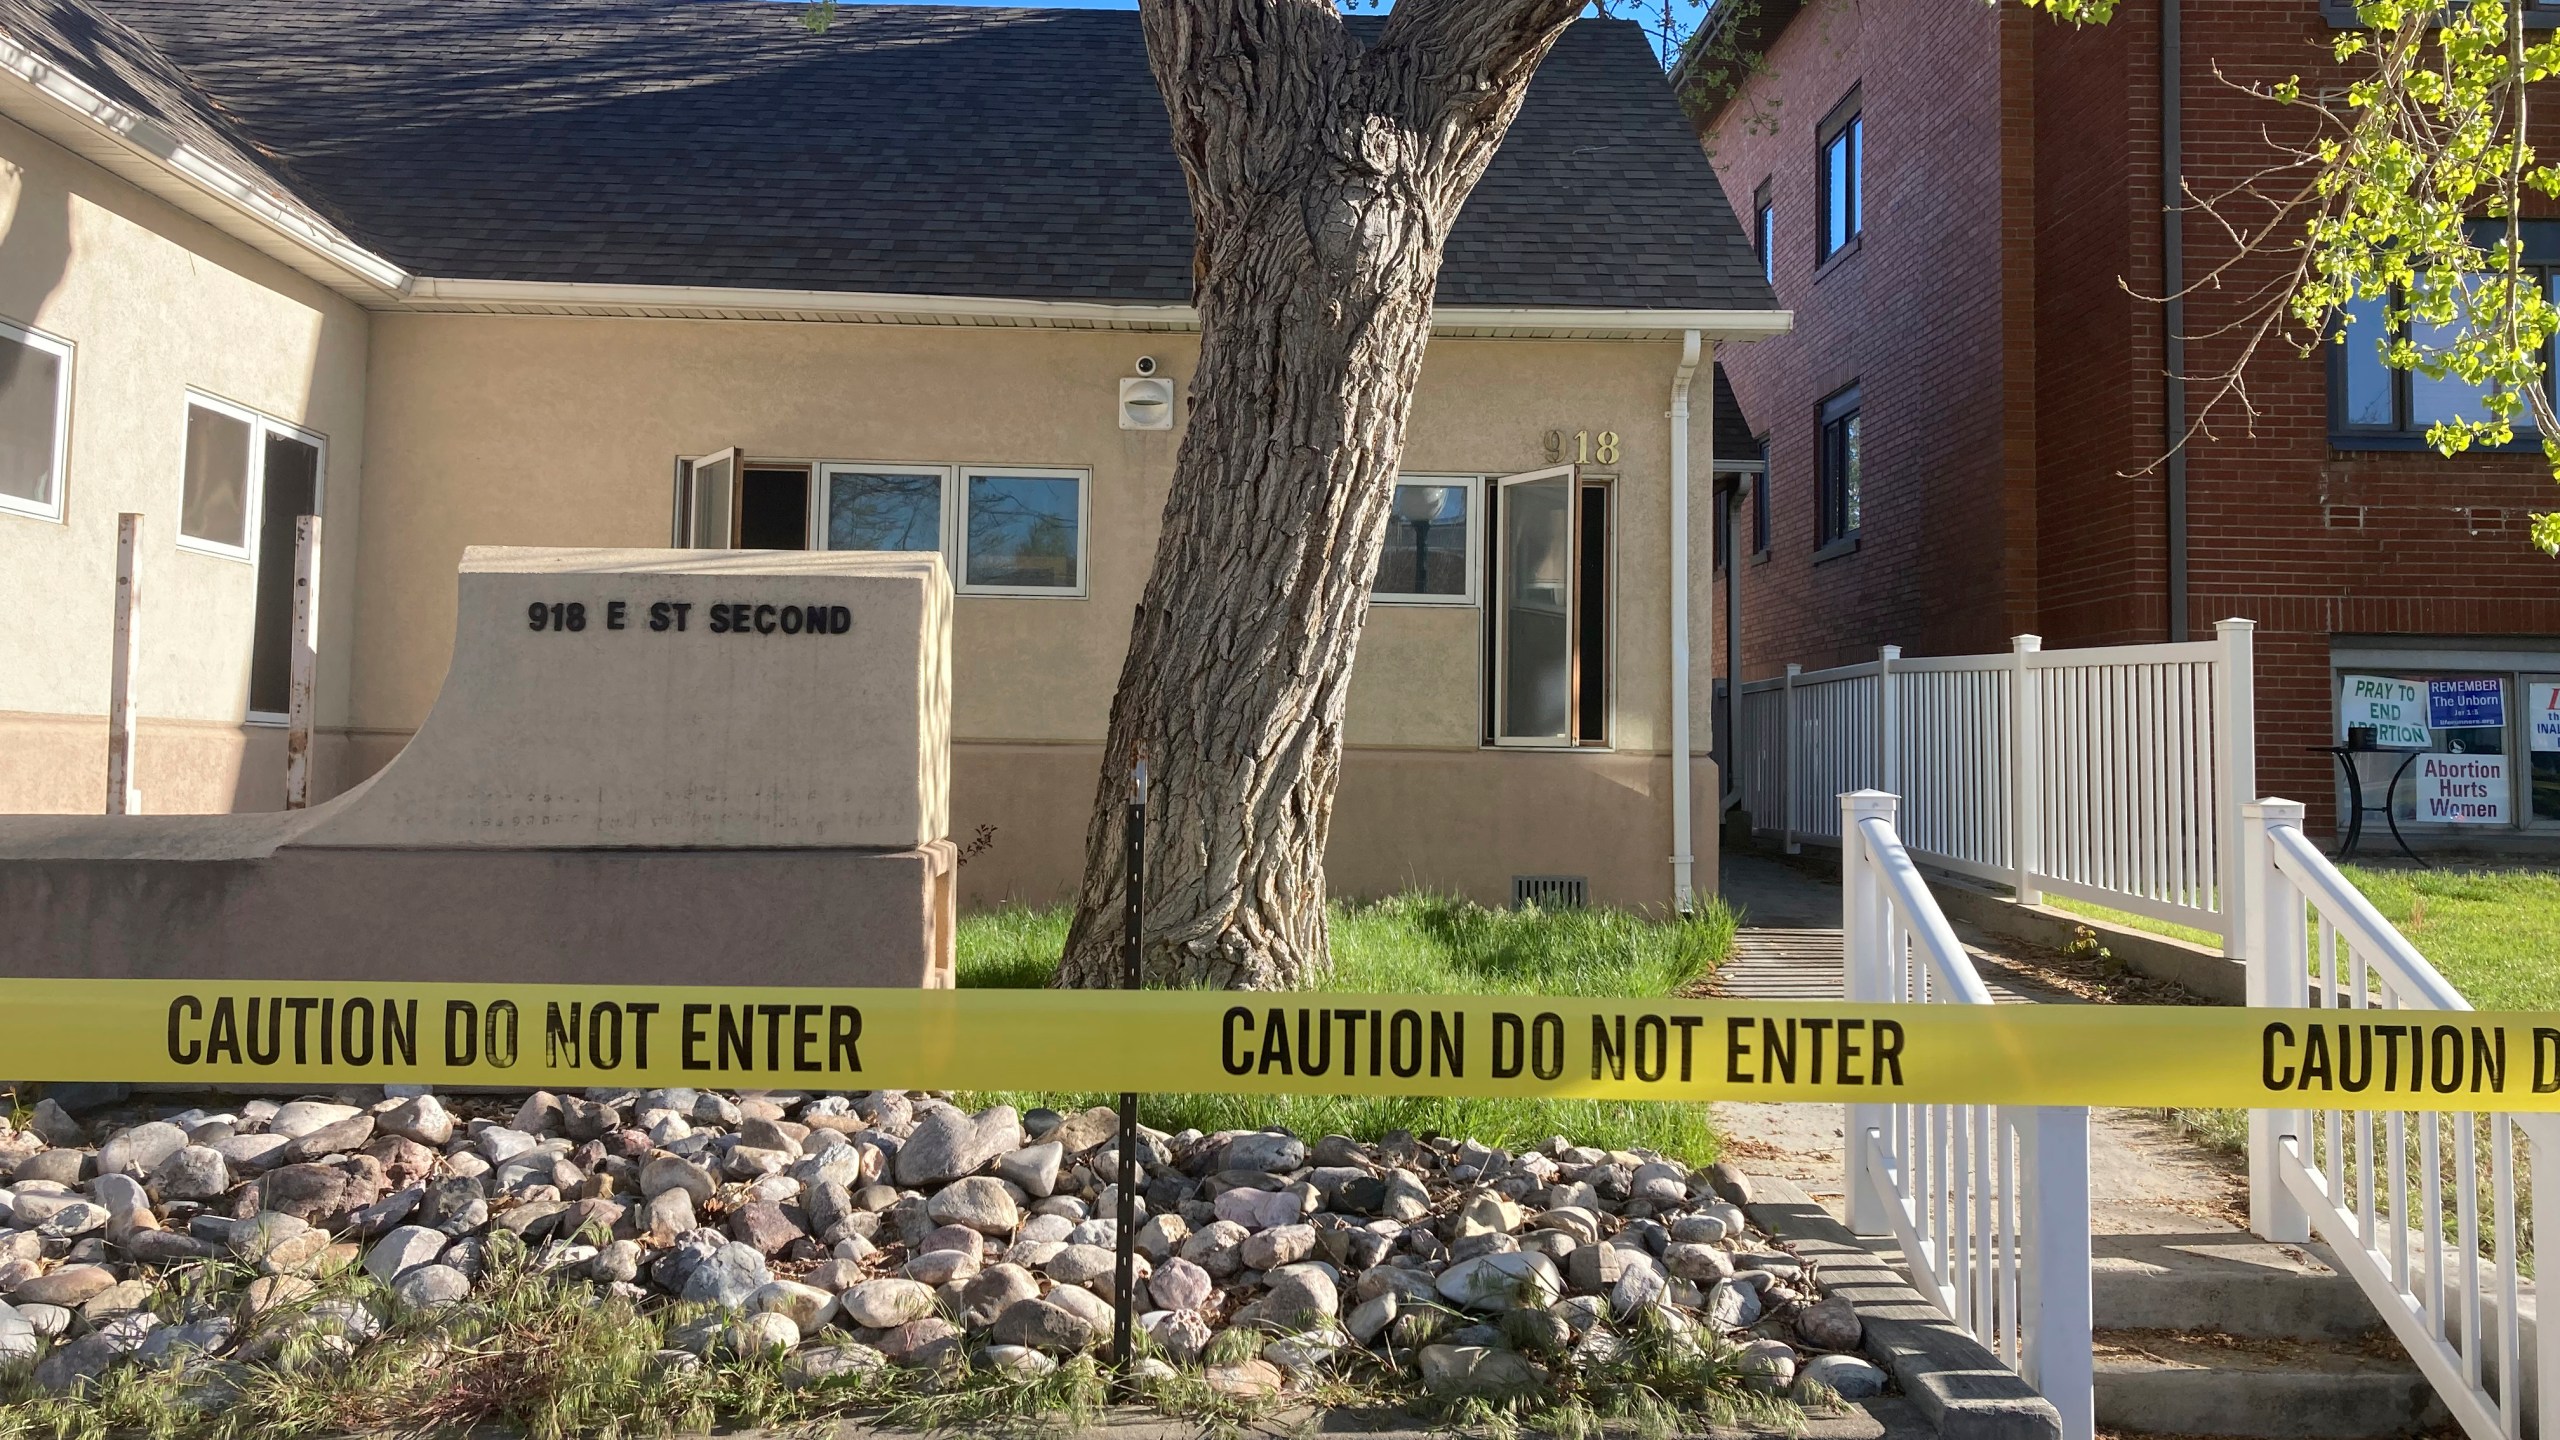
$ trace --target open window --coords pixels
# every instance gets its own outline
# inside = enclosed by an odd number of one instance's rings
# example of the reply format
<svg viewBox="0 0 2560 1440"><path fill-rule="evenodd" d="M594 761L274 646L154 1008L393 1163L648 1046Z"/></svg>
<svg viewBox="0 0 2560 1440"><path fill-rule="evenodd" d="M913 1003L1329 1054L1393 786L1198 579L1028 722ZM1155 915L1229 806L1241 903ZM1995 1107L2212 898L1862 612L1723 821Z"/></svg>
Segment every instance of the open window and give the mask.
<svg viewBox="0 0 2560 1440"><path fill-rule="evenodd" d="M734 446L701 457L678 460L673 543L678 548L726 549L735 546L736 492L741 468L740 451Z"/></svg>
<svg viewBox="0 0 2560 1440"><path fill-rule="evenodd" d="M1493 526L1496 537L1490 591L1494 598L1489 737L1497 746L1561 748L1608 744L1610 491L1608 482L1568 465L1503 478L1495 482Z"/></svg>

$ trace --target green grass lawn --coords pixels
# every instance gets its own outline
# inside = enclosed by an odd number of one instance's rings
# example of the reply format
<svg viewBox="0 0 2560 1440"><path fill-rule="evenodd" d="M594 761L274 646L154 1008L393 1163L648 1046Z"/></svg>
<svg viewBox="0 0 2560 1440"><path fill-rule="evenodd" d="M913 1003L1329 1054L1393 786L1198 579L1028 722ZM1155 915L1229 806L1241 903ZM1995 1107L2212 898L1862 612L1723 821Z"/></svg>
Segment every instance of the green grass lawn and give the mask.
<svg viewBox="0 0 2560 1440"><path fill-rule="evenodd" d="M1317 989L1341 993L1500 994L1588 997L1646 997L1676 994L1713 970L1730 953L1735 921L1719 901L1690 920L1661 920L1616 910L1494 911L1448 897L1413 894L1332 910L1333 972ZM1142 1114L1147 1125L1166 1130L1282 1126L1309 1138L1333 1131L1371 1139L1389 1129L1434 1131L1516 1149L1561 1133L1579 1144L1653 1149L1698 1165L1713 1159L1717 1144L1704 1107L1620 1102L1321 1096L1232 1096L1187 1094L1146 1096ZM1013 908L964 918L958 930L958 980L963 987L1029 988L1047 985L1063 949L1069 920L1067 911ZM1113 1101L1108 1095L1007 1095L973 1096L976 1101L1077 1108Z"/></svg>

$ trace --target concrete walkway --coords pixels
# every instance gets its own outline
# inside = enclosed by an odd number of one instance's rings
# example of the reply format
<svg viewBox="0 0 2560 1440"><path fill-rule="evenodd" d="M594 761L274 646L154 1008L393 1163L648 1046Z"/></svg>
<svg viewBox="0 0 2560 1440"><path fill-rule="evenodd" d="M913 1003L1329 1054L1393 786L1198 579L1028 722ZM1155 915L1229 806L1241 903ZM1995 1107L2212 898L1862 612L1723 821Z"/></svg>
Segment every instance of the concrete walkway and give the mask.
<svg viewBox="0 0 2560 1440"><path fill-rule="evenodd" d="M1844 997L1840 887L1810 869L1765 856L1728 853L1720 869L1722 893L1741 919L1733 957L1706 989L1715 998L1762 1001L1837 999ZM2158 1231L2163 1211L2228 1231L2245 1208L2245 1178L2234 1165L2206 1154L2148 1111L2103 1109L2092 1112L2092 1220L2100 1230L2132 1234ZM1837 1106L1727 1102L1712 1107L1716 1125L1729 1150L1746 1169L1786 1176L1834 1212L1842 1210L1842 1114ZM2037 978L2033 956L2015 944L1958 924L1956 931L1997 1003L2083 1003L2077 995Z"/></svg>

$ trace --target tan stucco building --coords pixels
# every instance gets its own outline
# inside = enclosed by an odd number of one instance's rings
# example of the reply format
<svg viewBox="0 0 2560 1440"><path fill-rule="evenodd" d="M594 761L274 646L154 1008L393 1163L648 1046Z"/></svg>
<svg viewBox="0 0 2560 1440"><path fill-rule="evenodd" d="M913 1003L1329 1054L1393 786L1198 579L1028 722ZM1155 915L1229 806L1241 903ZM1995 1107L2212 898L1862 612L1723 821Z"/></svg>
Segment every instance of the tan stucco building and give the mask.
<svg viewBox="0 0 2560 1440"><path fill-rule="evenodd" d="M952 834L995 831L961 876L965 903L1062 898L1077 867L1110 693L1152 550L1197 344L1182 190L1132 15L861 6L815 37L770 3L358 4L325 27L278 23L285 0L0 0L0 802L0 811L92 812L102 807L118 514L141 513L138 789L154 813L266 809L282 805L281 643L295 513L323 517L315 780L323 798L380 769L434 702L451 648L456 565L465 544L941 549L960 589L954 623ZM1508 904L1521 884L1580 879L1595 903L1668 904L1684 853L1711 890L1715 781L1707 756L1710 506L1703 500L1715 465L1713 351L1784 328L1743 237L1634 28L1583 21L1548 61L1508 146L1453 235L1388 551L1361 651L1328 877L1347 896L1423 885Z"/></svg>

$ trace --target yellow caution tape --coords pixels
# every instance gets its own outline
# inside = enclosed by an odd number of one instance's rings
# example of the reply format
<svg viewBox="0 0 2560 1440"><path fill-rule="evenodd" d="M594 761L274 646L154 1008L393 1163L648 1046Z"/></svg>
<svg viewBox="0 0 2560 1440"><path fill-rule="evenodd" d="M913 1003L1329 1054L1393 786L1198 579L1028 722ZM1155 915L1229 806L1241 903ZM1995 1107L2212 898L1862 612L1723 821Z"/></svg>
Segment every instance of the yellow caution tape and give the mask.
<svg viewBox="0 0 2560 1440"><path fill-rule="evenodd" d="M0 1075L33 1080L193 1084L403 1082L458 1086L706 1085L803 1089L897 1088L1561 1097L1688 1102L1715 1100L2560 1111L2560 1014L2028 1005L2000 1006L1753 1003L1388 995L980 990L953 991L0 979Z"/></svg>

